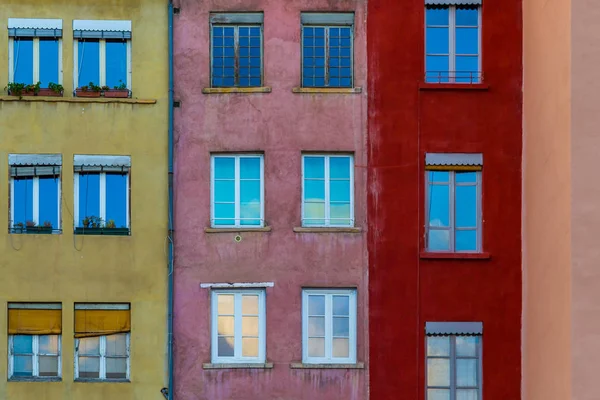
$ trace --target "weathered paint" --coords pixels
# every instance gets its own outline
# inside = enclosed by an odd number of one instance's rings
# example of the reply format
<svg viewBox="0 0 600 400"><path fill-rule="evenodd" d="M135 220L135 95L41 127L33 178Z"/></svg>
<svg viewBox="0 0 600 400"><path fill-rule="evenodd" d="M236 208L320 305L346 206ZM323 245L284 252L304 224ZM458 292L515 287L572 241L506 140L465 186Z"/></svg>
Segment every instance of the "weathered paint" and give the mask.
<svg viewBox="0 0 600 400"><path fill-rule="evenodd" d="M175 18L175 99L181 101L181 107L175 111L176 168L175 173L176 242L175 279L175 395L177 399L258 399L362 400L366 398L367 369L313 370L290 369L290 363L301 361L301 288L314 286L337 287L358 287L358 362L367 362L366 152L366 67L365 0L282 2L278 0L252 1L248 0L210 1L181 0L174 3L181 11ZM266 289L267 338L266 343L266 361L274 363L274 369L204 370L201 364L210 362L210 313L209 290L199 288L202 282L274 282L274 287ZM355 85L364 88L359 94L292 93L292 89L300 84L300 11L356 11L354 49ZM202 94L202 89L210 86L209 59L209 11L264 11L264 85L273 88L270 93ZM265 217L271 232L243 232L239 244L234 241L235 233L205 233L204 228L210 226L210 152L265 151ZM355 225L364 229L358 233L294 233L293 228L300 226L301 178L301 151L352 151L355 156Z"/></svg>
<svg viewBox="0 0 600 400"><path fill-rule="evenodd" d="M483 398L487 400L516 399L520 398L521 350L521 76L521 1L484 0L482 15L482 57L485 86L472 90L463 88L436 90L418 90L424 75L424 9L422 1L370 0L368 10L369 101L369 229L370 331L370 394L373 399L425 399L424 328L426 321L483 321ZM492 255L490 259L420 259L424 230L424 161L426 152L483 152L483 248Z"/></svg>
<svg viewBox="0 0 600 400"><path fill-rule="evenodd" d="M0 394L1 399L83 399L87 400L114 399L161 399L160 389L166 385L166 289L167 179L167 9L164 0L116 0L92 3L86 0L4 0L0 22L0 79L2 88L7 84L7 21L8 17L27 18L63 18L63 68L66 102L0 101L2 141L0 147L0 185L3 189L0 198L0 232L1 269L0 292ZM133 24L132 55L132 87L134 97L157 100L156 104L132 104L81 102L71 96L73 58L72 19L131 19ZM131 155L131 237L108 236L73 236L73 154L98 154ZM130 302L132 320L131 343L131 383L78 383L73 381L74 367L73 311L75 302ZM7 304L11 301L61 302L63 326L62 343L62 383L7 382ZM63 157L62 190L62 235L8 235L8 159L8 153L61 153Z"/></svg>

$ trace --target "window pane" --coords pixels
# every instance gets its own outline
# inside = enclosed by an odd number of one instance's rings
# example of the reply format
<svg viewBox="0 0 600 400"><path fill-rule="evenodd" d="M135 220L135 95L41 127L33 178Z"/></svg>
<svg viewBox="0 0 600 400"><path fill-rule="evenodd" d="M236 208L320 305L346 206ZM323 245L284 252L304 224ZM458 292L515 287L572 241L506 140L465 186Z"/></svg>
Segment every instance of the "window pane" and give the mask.
<svg viewBox="0 0 600 400"><path fill-rule="evenodd" d="M333 202L339 201L344 202L350 202L350 180L330 180L330 200Z"/></svg>
<svg viewBox="0 0 600 400"><path fill-rule="evenodd" d="M106 40L106 85L110 87L111 89L122 84L127 84L127 42L123 40Z"/></svg>
<svg viewBox="0 0 600 400"><path fill-rule="evenodd" d="M350 217L351 219L350 204L348 203L332 203L330 206L330 215L331 221L329 222L333 225L351 225Z"/></svg>
<svg viewBox="0 0 600 400"><path fill-rule="evenodd" d="M234 317L232 316L218 316L218 334L223 336L234 335Z"/></svg>
<svg viewBox="0 0 600 400"><path fill-rule="evenodd" d="M242 356L245 357L258 357L258 351L259 339L257 338L243 338L242 341Z"/></svg>
<svg viewBox="0 0 600 400"><path fill-rule="evenodd" d="M426 22L427 26L438 25L447 26L449 21L449 8L426 8Z"/></svg>
<svg viewBox="0 0 600 400"><path fill-rule="evenodd" d="M330 157L330 179L350 179L350 157Z"/></svg>
<svg viewBox="0 0 600 400"><path fill-rule="evenodd" d="M450 400L450 390L448 389L428 389L427 392L427 400Z"/></svg>
<svg viewBox="0 0 600 400"><path fill-rule="evenodd" d="M456 71L458 71L456 75L457 77L456 82L465 82L463 83L479 82L479 73L478 56L456 56Z"/></svg>
<svg viewBox="0 0 600 400"><path fill-rule="evenodd" d="M215 217L214 225L235 225L235 204L215 204L214 209L215 214L214 219Z"/></svg>
<svg viewBox="0 0 600 400"><path fill-rule="evenodd" d="M83 338L79 339L79 343L78 347L80 355L99 355L99 337L92 337L88 338Z"/></svg>
<svg viewBox="0 0 600 400"><path fill-rule="evenodd" d="M305 203L304 208L304 219L303 221L304 225L324 225L325 223L324 216L325 218L325 207L324 203Z"/></svg>
<svg viewBox="0 0 600 400"><path fill-rule="evenodd" d="M242 203L240 206L240 219L241 217L240 225L251 225L253 226L261 224L260 217L261 207L260 203Z"/></svg>
<svg viewBox="0 0 600 400"><path fill-rule="evenodd" d="M239 62L239 86L253 86L254 83L260 84L261 72L260 66L261 40L259 27L239 27L239 53L240 57Z"/></svg>
<svg viewBox="0 0 600 400"><path fill-rule="evenodd" d="M449 359L437 359L427 358L427 386L450 386L450 368Z"/></svg>
<svg viewBox="0 0 600 400"><path fill-rule="evenodd" d="M334 317L333 320L333 336L338 337L349 337L349 318L347 317Z"/></svg>
<svg viewBox="0 0 600 400"><path fill-rule="evenodd" d="M106 356L127 356L127 334L114 334L106 336Z"/></svg>
<svg viewBox="0 0 600 400"><path fill-rule="evenodd" d="M90 81L97 85L99 84L99 41L92 39L86 39L84 40L78 40L78 80L77 78L78 87L89 84Z"/></svg>
<svg viewBox="0 0 600 400"><path fill-rule="evenodd" d="M39 356L39 376L58 376L58 356Z"/></svg>
<svg viewBox="0 0 600 400"><path fill-rule="evenodd" d="M78 363L79 369L79 378L99 378L99 357L82 357L80 356L78 360L79 364Z"/></svg>
<svg viewBox="0 0 600 400"><path fill-rule="evenodd" d="M446 251L450 249L450 232L447 230L429 230L428 235L428 241L427 246L429 250L434 251Z"/></svg>
<svg viewBox="0 0 600 400"><path fill-rule="evenodd" d="M478 28L456 28L456 54L479 54L478 47Z"/></svg>
<svg viewBox="0 0 600 400"><path fill-rule="evenodd" d="M308 317L308 337L325 337L325 317Z"/></svg>
<svg viewBox="0 0 600 400"><path fill-rule="evenodd" d="M127 358L106 358L106 379L126 379L127 362Z"/></svg>
<svg viewBox="0 0 600 400"><path fill-rule="evenodd" d="M475 336L456 336L456 355L460 357L475 357L477 354L477 347L479 339Z"/></svg>
<svg viewBox="0 0 600 400"><path fill-rule="evenodd" d="M39 79L42 88L46 88L50 82L54 83L58 83L59 79L59 61L58 57L59 53L58 44L58 39L54 38L39 38Z"/></svg>
<svg viewBox="0 0 600 400"><path fill-rule="evenodd" d="M325 295L308 295L308 309L309 315L317 316L321 316L325 315Z"/></svg>
<svg viewBox="0 0 600 400"><path fill-rule="evenodd" d="M240 179L261 179L260 172L260 158L256 157L251 158L247 157L240 157Z"/></svg>
<svg viewBox="0 0 600 400"><path fill-rule="evenodd" d="M456 243L455 247L456 251L477 251L477 230L461 230L455 232L456 238Z"/></svg>
<svg viewBox="0 0 600 400"><path fill-rule="evenodd" d="M245 315L258 315L259 311L258 310L258 295L242 295L242 314Z"/></svg>
<svg viewBox="0 0 600 400"><path fill-rule="evenodd" d="M232 337L218 337L218 356L221 357L233 357L234 355L234 338Z"/></svg>
<svg viewBox="0 0 600 400"><path fill-rule="evenodd" d="M100 183L99 178L99 174L95 174L79 173L79 214L80 220L77 222L78 226L82 226L82 220L86 217L94 216L99 217L100 213L99 198Z"/></svg>
<svg viewBox="0 0 600 400"><path fill-rule="evenodd" d="M235 180L215 180L214 185L214 202L229 202L233 203L235 200Z"/></svg>
<svg viewBox="0 0 600 400"><path fill-rule="evenodd" d="M434 82L438 83L443 82L449 82L449 56L426 56L426 68L427 82Z"/></svg>
<svg viewBox="0 0 600 400"><path fill-rule="evenodd" d="M474 186L455 186L455 197L456 219L455 223L457 227L477 227L477 187L473 185Z"/></svg>
<svg viewBox="0 0 600 400"><path fill-rule="evenodd" d="M457 359L456 362L457 373L456 371L457 379L457 386L462 387L473 387L477 386L477 359Z"/></svg>
<svg viewBox="0 0 600 400"><path fill-rule="evenodd" d="M220 27L214 26L212 33L212 82L213 86L235 86L235 72L234 68L235 60L235 50L234 27ZM240 55L249 56L248 47L240 49Z"/></svg>
<svg viewBox="0 0 600 400"><path fill-rule="evenodd" d="M304 179L304 200L310 202L324 202L325 198L325 180L310 180Z"/></svg>
<svg viewBox="0 0 600 400"><path fill-rule="evenodd" d="M456 26L478 26L478 9L474 8L456 8Z"/></svg>
<svg viewBox="0 0 600 400"><path fill-rule="evenodd" d="M426 29L426 54L449 54L449 28L430 27Z"/></svg>
<svg viewBox="0 0 600 400"><path fill-rule="evenodd" d="M324 357L325 355L325 339L323 338L309 338L308 341L308 356L311 357Z"/></svg>
<svg viewBox="0 0 600 400"><path fill-rule="evenodd" d="M58 345L59 335L40 335L39 338L39 354L58 354Z"/></svg>
<svg viewBox="0 0 600 400"><path fill-rule="evenodd" d="M259 333L259 317L249 316L243 316L242 319L242 336L251 336L258 337Z"/></svg>
<svg viewBox="0 0 600 400"><path fill-rule="evenodd" d="M14 213L13 226L17 223L21 223L25 224L28 221L33 220L33 178L22 178L14 179Z"/></svg>
<svg viewBox="0 0 600 400"><path fill-rule="evenodd" d="M335 295L332 298L332 307L333 315L340 316L349 316L349 296L343 295L345 296Z"/></svg>
<svg viewBox="0 0 600 400"><path fill-rule="evenodd" d="M332 349L332 356L338 358L348 358L349 356L349 339L334 338L333 340Z"/></svg>
<svg viewBox="0 0 600 400"><path fill-rule="evenodd" d="M33 84L33 38L15 38L14 42L13 55L14 79L15 83Z"/></svg>
<svg viewBox="0 0 600 400"><path fill-rule="evenodd" d="M441 183L445 183L449 182L449 172L447 171L428 171L428 180L431 182Z"/></svg>
<svg viewBox="0 0 600 400"><path fill-rule="evenodd" d="M58 187L60 183L60 179L57 177L39 177L39 224L42 225L47 221L51 223L54 229L59 229L59 210Z"/></svg>
<svg viewBox="0 0 600 400"><path fill-rule="evenodd" d="M304 156L304 178L313 178L324 179L325 175L324 161L324 157L320 157Z"/></svg>
<svg viewBox="0 0 600 400"><path fill-rule="evenodd" d="M222 294L224 295L219 295L217 296L218 308L218 314L221 315L233 315L234 313L234 295L226 294L228 295Z"/></svg>
<svg viewBox="0 0 600 400"><path fill-rule="evenodd" d="M260 203L260 180L242 180L240 183L240 199L241 203Z"/></svg>
<svg viewBox="0 0 600 400"><path fill-rule="evenodd" d="M477 178L477 172L461 172L457 171L456 173L455 171L455 182L458 183L475 183Z"/></svg>
<svg viewBox="0 0 600 400"><path fill-rule="evenodd" d="M458 389L456 392L456 400L478 400L478 390L476 389L466 390L468 389Z"/></svg>
<svg viewBox="0 0 600 400"><path fill-rule="evenodd" d="M214 162L214 169L215 167L214 175L215 179L235 179L235 157L215 157Z"/></svg>
<svg viewBox="0 0 600 400"><path fill-rule="evenodd" d="M13 372L13 376L16 376L20 377L25 376L33 376L32 356L14 356L13 363L14 361Z"/></svg>
<svg viewBox="0 0 600 400"><path fill-rule="evenodd" d="M126 174L106 174L106 222L113 220L116 227L128 227L127 222L127 195L128 187L127 183L128 179Z"/></svg>
<svg viewBox="0 0 600 400"><path fill-rule="evenodd" d="M446 336L442 337L437 337L431 336L427 338L427 356L449 356L450 346L449 340L450 338Z"/></svg>
<svg viewBox="0 0 600 400"><path fill-rule="evenodd" d="M428 204L429 208L429 226L436 227L449 227L449 185L429 185L429 200Z"/></svg>
<svg viewBox="0 0 600 400"><path fill-rule="evenodd" d="M32 340L33 336L29 335L13 335L13 354L33 354L32 345Z"/></svg>

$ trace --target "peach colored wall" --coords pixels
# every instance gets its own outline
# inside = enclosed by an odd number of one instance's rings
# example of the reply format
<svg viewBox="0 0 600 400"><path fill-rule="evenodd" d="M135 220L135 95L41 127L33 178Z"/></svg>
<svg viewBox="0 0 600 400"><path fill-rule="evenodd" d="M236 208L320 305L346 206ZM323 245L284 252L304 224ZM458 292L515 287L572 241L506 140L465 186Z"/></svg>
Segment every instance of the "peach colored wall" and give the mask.
<svg viewBox="0 0 600 400"><path fill-rule="evenodd" d="M571 121L570 97L571 93L571 41L570 2L566 0L525 0L524 5L524 75L523 234L523 400L571 400L571 204L571 145L570 141ZM575 225L574 235L582 230ZM574 190L580 184L574 182ZM579 156L573 153L573 160Z"/></svg>

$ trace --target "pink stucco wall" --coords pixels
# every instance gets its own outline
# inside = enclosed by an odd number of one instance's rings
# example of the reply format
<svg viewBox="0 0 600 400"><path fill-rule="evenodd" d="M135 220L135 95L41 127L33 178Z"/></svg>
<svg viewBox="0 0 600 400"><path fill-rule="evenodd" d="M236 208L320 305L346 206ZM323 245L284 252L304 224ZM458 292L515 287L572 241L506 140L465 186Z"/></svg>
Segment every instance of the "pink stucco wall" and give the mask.
<svg viewBox="0 0 600 400"><path fill-rule="evenodd" d="M367 398L367 331L366 168L366 75L365 0L259 0L174 0L181 11L174 19L175 64L175 99L181 101L181 107L175 110L175 337L175 395L178 400L197 399L271 399L350 400ZM274 364L273 369L204 370L202 364L210 362L210 292L199 285L205 282L264 282L274 282L274 287L266 289L266 359ZM290 369L290 363L302 361L301 292L302 287L356 287L358 304L357 361L365 363L365 369ZM272 93L203 95L200 90L210 85L209 15L211 11L264 11L264 85L272 87ZM362 94L294 94L291 89L300 84L300 11L355 11L354 70L355 86L362 87ZM240 243L234 241L235 233L205 233L204 229L210 225L210 153L264 151L265 217L271 232L244 232ZM346 151L355 153L355 226L362 228L361 233L294 233L293 228L301 225L301 151Z"/></svg>

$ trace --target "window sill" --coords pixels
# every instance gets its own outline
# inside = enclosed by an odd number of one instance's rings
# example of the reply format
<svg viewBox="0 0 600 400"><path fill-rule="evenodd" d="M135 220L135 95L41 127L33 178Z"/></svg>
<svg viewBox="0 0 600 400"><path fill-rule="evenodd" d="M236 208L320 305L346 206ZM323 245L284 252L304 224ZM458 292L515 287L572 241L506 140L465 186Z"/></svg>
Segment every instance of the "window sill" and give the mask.
<svg viewBox="0 0 600 400"><path fill-rule="evenodd" d="M491 254L487 252L475 253L461 253L439 252L420 252L420 259L473 259L486 260L491 258Z"/></svg>
<svg viewBox="0 0 600 400"><path fill-rule="evenodd" d="M264 227L259 227L253 228L249 227L237 228L210 228L208 227L204 229L205 233L227 233L250 232L268 232L272 231L270 226L266 226Z"/></svg>
<svg viewBox="0 0 600 400"><path fill-rule="evenodd" d="M63 378L59 377L12 377L7 380L10 382L61 382Z"/></svg>
<svg viewBox="0 0 600 400"><path fill-rule="evenodd" d="M203 88L202 91L203 94L232 94L239 93L243 94L258 93L271 93L272 89L271 87L216 87L214 88Z"/></svg>
<svg viewBox="0 0 600 400"><path fill-rule="evenodd" d="M22 97L12 96L0 96L0 102L5 101L41 102L55 102L78 103L114 103L137 104L157 104L157 99L142 99L120 98L106 98L102 97L94 98L68 97L37 96L26 96Z"/></svg>
<svg viewBox="0 0 600 400"><path fill-rule="evenodd" d="M11 229L10 231L9 229L9 234L26 235L53 235L62 234L62 229L42 230L30 231L24 230L26 229L20 230Z"/></svg>
<svg viewBox="0 0 600 400"><path fill-rule="evenodd" d="M353 364L320 364L298 363L291 363L290 366L291 369L364 369L364 363L361 362Z"/></svg>
<svg viewBox="0 0 600 400"><path fill-rule="evenodd" d="M273 363L203 363L203 369L273 369Z"/></svg>
<svg viewBox="0 0 600 400"><path fill-rule="evenodd" d="M316 94L358 94L362 93L362 87L344 88L324 88L302 87L294 87L292 90L293 93Z"/></svg>
<svg viewBox="0 0 600 400"><path fill-rule="evenodd" d="M106 379L86 378L78 378L74 379L75 382L84 383L130 383L132 382L128 379Z"/></svg>
<svg viewBox="0 0 600 400"><path fill-rule="evenodd" d="M76 227L74 233L76 235L93 235L114 236L130 236L130 232L129 228L86 228Z"/></svg>
<svg viewBox="0 0 600 400"><path fill-rule="evenodd" d="M462 83L428 83L421 82L419 85L419 90L477 90L481 90L485 91L489 89L489 85L485 83L476 83L472 84Z"/></svg>
<svg viewBox="0 0 600 400"><path fill-rule="evenodd" d="M362 228L358 227L294 227L293 230L296 233L362 233Z"/></svg>

